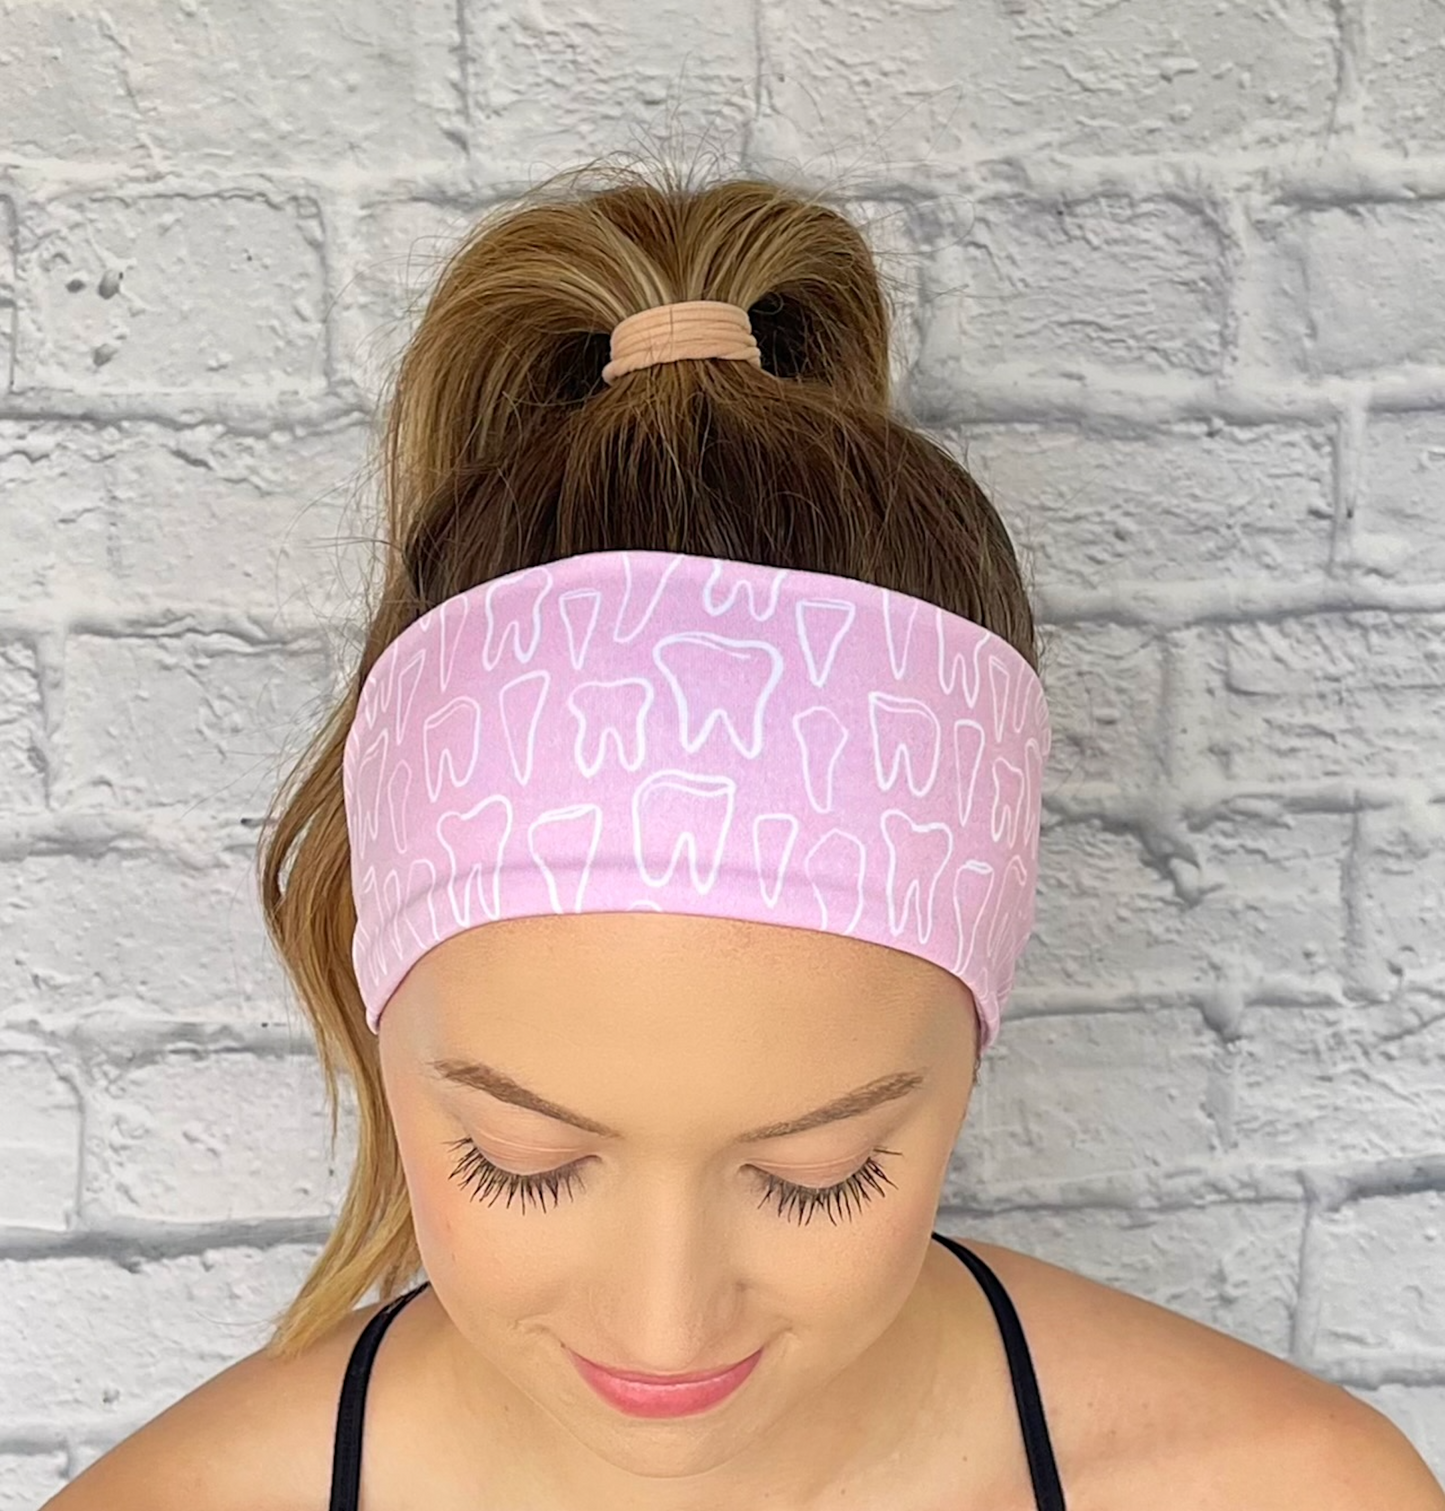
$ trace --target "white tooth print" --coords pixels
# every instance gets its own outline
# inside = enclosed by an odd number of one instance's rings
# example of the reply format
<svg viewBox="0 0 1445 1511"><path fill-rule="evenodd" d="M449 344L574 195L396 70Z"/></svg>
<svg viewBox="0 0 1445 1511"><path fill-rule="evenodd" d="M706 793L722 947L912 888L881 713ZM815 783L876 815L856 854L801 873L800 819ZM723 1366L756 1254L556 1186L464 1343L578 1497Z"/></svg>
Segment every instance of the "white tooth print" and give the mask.
<svg viewBox="0 0 1445 1511"><path fill-rule="evenodd" d="M936 778L941 751L941 728L937 715L927 704L918 699L895 696L874 691L867 696L875 775L880 791L890 791L896 783L900 765L906 766L909 791L914 798L925 797L932 789ZM915 771L913 750L904 736L912 733L926 752L926 778L920 779Z"/></svg>
<svg viewBox="0 0 1445 1511"><path fill-rule="evenodd" d="M991 684L994 725L992 733L995 742L1003 739L1007 722L1007 708L1012 680L1010 670L991 646L987 659L988 672Z"/></svg>
<svg viewBox="0 0 1445 1511"><path fill-rule="evenodd" d="M1024 749L1027 790L1023 799L1028 819L1026 834L1026 854L1036 863L1041 835L1041 804L1043 771L1047 758L1047 745L1041 746L1038 740L1030 738L1025 741Z"/></svg>
<svg viewBox="0 0 1445 1511"><path fill-rule="evenodd" d="M952 830L946 823L917 824L905 813L897 809L888 809L882 814L880 826L888 856L886 884L890 929L895 938L902 933L911 901L919 924L917 939L926 943L932 934L935 890L953 852L954 842ZM930 876L925 869L928 862L921 839L925 835L938 837L929 846L937 857ZM895 838L895 829L900 827L911 843L900 847Z"/></svg>
<svg viewBox="0 0 1445 1511"><path fill-rule="evenodd" d="M845 726L832 709L823 705L818 705L794 715L793 728L801 753L800 771L810 806L817 813L833 812L835 770L849 737Z"/></svg>
<svg viewBox="0 0 1445 1511"><path fill-rule="evenodd" d="M836 827L830 829L812 846L804 860L804 874L812 888L819 915L818 928L851 936L862 917L866 899L863 885L866 871L866 847L856 835ZM846 921L832 918L828 904L828 896L840 887L836 878L844 878L852 889L852 908Z"/></svg>
<svg viewBox="0 0 1445 1511"><path fill-rule="evenodd" d="M907 667L915 624L924 605L919 601L883 588L880 592L880 610L884 635L890 666L895 680L902 679Z"/></svg>
<svg viewBox="0 0 1445 1511"><path fill-rule="evenodd" d="M437 648L438 692L444 694L449 688L459 645L462 639L469 612L469 600L464 596L456 596L445 601L437 612L439 643Z"/></svg>
<svg viewBox="0 0 1445 1511"><path fill-rule="evenodd" d="M396 681L394 734L397 746L405 739L415 695L423 677L428 648L423 647L396 668Z"/></svg>
<svg viewBox="0 0 1445 1511"><path fill-rule="evenodd" d="M529 854L545 882L553 913L581 913L605 818L597 804L585 803L541 813L529 827L527 833ZM566 877L577 863L579 854L582 858L580 874L576 879L574 896L570 902L560 897L557 876ZM558 863L554 865L548 858L540 839L551 839L556 846ZM572 836L574 832L584 833L591 827L584 849Z"/></svg>
<svg viewBox="0 0 1445 1511"><path fill-rule="evenodd" d="M976 710L984 679L981 659L992 636L974 638L966 650L950 648L945 612L935 606L934 619L938 653L938 683L940 692L945 698L952 699L961 696L970 712Z"/></svg>
<svg viewBox="0 0 1445 1511"><path fill-rule="evenodd" d="M387 809L390 826L392 850L398 854L405 854L408 848L408 837L407 815L412 773L410 762L402 757L394 766L386 784Z"/></svg>
<svg viewBox="0 0 1445 1511"><path fill-rule="evenodd" d="M1010 686L1010 693L1005 720L1005 728L1008 735L1016 737L1023 732L1029 716L1031 697L1031 684L1023 677L1010 668L1008 674Z"/></svg>
<svg viewBox="0 0 1445 1511"><path fill-rule="evenodd" d="M364 995L368 995L374 990L375 982L371 967L370 932L359 918L353 933L352 950L352 962L355 975L360 989Z"/></svg>
<svg viewBox="0 0 1445 1511"><path fill-rule="evenodd" d="M1018 845L1024 780L1023 769L999 755L994 758L992 765L994 797L990 828L991 838L1011 849Z"/></svg>
<svg viewBox="0 0 1445 1511"><path fill-rule="evenodd" d="M711 572L702 587L701 602L705 611L715 618L731 609L740 595L746 595L748 610L754 622L761 623L772 619L776 611L780 592L787 574L786 569L772 569L771 581L764 584L755 580L760 569L754 567L750 573L739 573L734 563L719 560L714 562ZM759 612L760 587L764 598L764 609Z"/></svg>
<svg viewBox="0 0 1445 1511"><path fill-rule="evenodd" d="M725 775L711 776L666 769L646 777L635 790L633 798L633 838L635 859L641 879L650 886L661 887L671 879L681 849L688 850L690 879L695 892L706 896L714 886L732 821L737 784ZM703 849L711 853L705 878L699 873L699 858ZM665 854L666 870L661 872L653 865L652 850Z"/></svg>
<svg viewBox="0 0 1445 1511"><path fill-rule="evenodd" d="M355 882L353 888L357 904L359 917L383 917L376 905L378 887L375 866L368 865ZM368 929L368 936L373 932Z"/></svg>
<svg viewBox="0 0 1445 1511"><path fill-rule="evenodd" d="M389 736L383 729L365 748L356 764L355 786L358 796L356 807L356 820L360 827L353 831L353 843L361 854L369 853L377 838L380 828L380 806L382 791L382 777L386 767Z"/></svg>
<svg viewBox="0 0 1445 1511"><path fill-rule="evenodd" d="M377 984L377 978L372 968L371 932L362 921L359 910L358 922L353 933L351 957L354 971L359 987L364 996L369 996Z"/></svg>
<svg viewBox="0 0 1445 1511"><path fill-rule="evenodd" d="M649 593L636 589L634 577L634 558L652 553L622 553L625 584L613 633L614 643L620 645L629 644L646 629L673 576L683 564L684 558L675 555L664 564ZM640 570L645 570L654 564L640 562ZM629 624L629 619L635 619L635 623Z"/></svg>
<svg viewBox="0 0 1445 1511"><path fill-rule="evenodd" d="M696 754L708 737L714 723L721 721L738 753L754 760L762 749L765 705L784 674L781 652L767 642L734 640L706 633L666 634L654 646L653 659L672 688L678 713L681 745L688 755ZM689 681L696 687L696 699L707 715L699 730L692 732L694 712L688 696ZM737 701L743 704L742 719L735 719L720 697L737 687ZM750 733L744 738L738 724L750 724ZM680 665L677 669L667 663L666 652ZM758 672L766 669L766 681L759 684ZM748 673L752 673L751 683L742 685Z"/></svg>
<svg viewBox="0 0 1445 1511"><path fill-rule="evenodd" d="M530 784L536 741L551 681L551 673L545 670L521 674L502 685L498 695L499 720L506 744L514 778L521 787Z"/></svg>
<svg viewBox="0 0 1445 1511"><path fill-rule="evenodd" d="M574 762L580 773L589 779L595 776L604 763L607 742L611 735L620 765L630 773L638 770L646 756L646 717L655 699L654 687L647 679L633 677L611 682L580 682L567 699L567 707L578 723L574 745ZM611 704L619 704L631 713L632 733L630 739L624 731L624 720L611 711ZM592 717L583 702L599 709ZM584 700L583 694L597 694Z"/></svg>
<svg viewBox="0 0 1445 1511"><path fill-rule="evenodd" d="M387 973L386 956L386 944L387 916L383 906L384 900L383 888L375 867L369 867L363 876L358 894L358 910L377 922L367 932L367 951L365 968L373 980L384 979Z"/></svg>
<svg viewBox="0 0 1445 1511"><path fill-rule="evenodd" d="M510 578L498 579L488 585L484 593L486 634L481 663L487 672L494 670L501 658L505 641L511 640L517 661L529 664L536 651L542 632L542 604L550 592L553 581L551 573L544 567L529 568ZM522 615L528 611L531 618L531 634L524 650L522 643Z"/></svg>
<svg viewBox="0 0 1445 1511"><path fill-rule="evenodd" d="M375 675L368 678L359 701L360 711L363 715L366 729L374 728L378 717L391 706L395 664L395 658L386 658L386 664L382 666L380 657L377 665L373 668Z"/></svg>
<svg viewBox="0 0 1445 1511"><path fill-rule="evenodd" d="M986 735L982 725L975 720L959 719L954 722L955 788L958 798L956 813L961 832L967 832L972 819L978 776L981 769L986 747Z"/></svg>
<svg viewBox="0 0 1445 1511"><path fill-rule="evenodd" d="M423 951L429 950L441 937L436 911L437 883L437 870L430 859L422 857L412 860L408 874L407 897L411 902L419 900L424 902L430 929L424 933L416 927L415 905L408 905L405 914L408 927L417 945Z"/></svg>
<svg viewBox="0 0 1445 1511"><path fill-rule="evenodd" d="M799 821L791 814L785 813L759 814L753 823L753 856L759 892L769 909L775 908L782 889L790 857L800 829ZM766 839L763 832L765 828L782 832L787 836L780 845Z"/></svg>
<svg viewBox="0 0 1445 1511"><path fill-rule="evenodd" d="M982 859L971 858L955 869L951 899L958 935L958 948L951 967L955 973L972 981L976 977L980 964L981 944L986 942L983 925L993 898L997 874L994 866Z"/></svg>
<svg viewBox="0 0 1445 1511"><path fill-rule="evenodd" d="M812 685L821 688L826 684L839 651L856 618L857 607L849 601L804 599L796 603L795 624L798 642ZM820 646L824 648L822 656L818 654Z"/></svg>
<svg viewBox="0 0 1445 1511"><path fill-rule="evenodd" d="M400 928L400 913L404 901L400 877L394 866L388 870L382 890L382 899L390 922L384 936L390 945L393 962L400 963L406 956Z"/></svg>
<svg viewBox="0 0 1445 1511"><path fill-rule="evenodd" d="M996 993L1001 989L998 962L1004 949L1021 946L1032 927L1033 913L1032 888L1025 886L1026 874L1021 860L1015 856L1008 859L998 883L990 874L988 890L981 896L961 895L958 907L959 915L972 917L971 946L960 972L966 978L979 983L975 990ZM960 877L972 868L962 867Z"/></svg>
<svg viewBox="0 0 1445 1511"><path fill-rule="evenodd" d="M602 604L602 594L596 589L574 589L561 594L558 601L559 609L566 634L569 662L574 671L581 670L586 660L587 651L599 620Z"/></svg>
<svg viewBox="0 0 1445 1511"><path fill-rule="evenodd" d="M989 958L996 959L1002 949L1016 946L1015 932L1027 915L1031 924L1031 896L1024 896L1026 876L1020 857L1014 856L1006 864L996 905L989 913L987 923L988 932L987 943Z"/></svg>
<svg viewBox="0 0 1445 1511"><path fill-rule="evenodd" d="M441 795L444 773L449 773L451 786L465 789L475 767L481 739L481 711L475 699L464 695L455 698L425 719L422 730L422 741L428 796L434 804Z"/></svg>
<svg viewBox="0 0 1445 1511"><path fill-rule="evenodd" d="M504 852L513 824L512 805L504 795L497 794L486 797L466 811L449 810L438 815L435 827L436 838L449 860L447 892L455 921L464 929L472 926L472 899L474 891L480 910L479 923L501 917L501 869Z"/></svg>

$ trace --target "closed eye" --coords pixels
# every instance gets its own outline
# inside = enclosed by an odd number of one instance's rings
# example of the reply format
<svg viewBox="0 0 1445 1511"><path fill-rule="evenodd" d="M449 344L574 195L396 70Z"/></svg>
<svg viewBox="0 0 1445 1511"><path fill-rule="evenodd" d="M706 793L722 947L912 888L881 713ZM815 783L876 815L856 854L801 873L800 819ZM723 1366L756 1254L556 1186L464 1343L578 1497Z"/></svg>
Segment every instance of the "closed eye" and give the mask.
<svg viewBox="0 0 1445 1511"><path fill-rule="evenodd" d="M451 1177L475 1198L491 1205L505 1192L509 1208L514 1197L520 1198L521 1212L525 1212L528 1198L533 1200L545 1211L545 1198L550 1192L555 1210L564 1186L570 1199L585 1186L579 1173L592 1157L588 1156L550 1171L524 1175L505 1170L491 1161L470 1138L464 1137L446 1146L460 1153ZM894 1156L899 1152L876 1148L859 1169L833 1185L819 1188L794 1183L752 1166L747 1168L758 1178L762 1191L759 1207L777 1198L779 1217L791 1213L800 1224L806 1224L817 1210L850 1210L849 1215L894 1184L873 1157L880 1154Z"/></svg>

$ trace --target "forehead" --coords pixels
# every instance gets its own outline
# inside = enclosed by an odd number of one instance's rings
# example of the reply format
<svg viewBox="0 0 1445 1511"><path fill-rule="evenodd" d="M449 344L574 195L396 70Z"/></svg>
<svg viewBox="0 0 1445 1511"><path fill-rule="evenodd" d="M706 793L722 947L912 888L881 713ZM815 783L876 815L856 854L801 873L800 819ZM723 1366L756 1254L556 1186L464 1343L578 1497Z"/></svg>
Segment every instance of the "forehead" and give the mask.
<svg viewBox="0 0 1445 1511"><path fill-rule="evenodd" d="M964 984L931 962L898 950L819 931L727 919L641 911L504 919L451 937L419 959L396 995L412 997L441 1032L466 1034L469 1023L492 1033L517 1018L543 1034L561 1030L574 1036L670 1034L681 1025L695 1045L716 1041L814 1044L819 1036L866 1034L884 1052L917 1045L937 1019L971 1013L971 1000Z"/></svg>

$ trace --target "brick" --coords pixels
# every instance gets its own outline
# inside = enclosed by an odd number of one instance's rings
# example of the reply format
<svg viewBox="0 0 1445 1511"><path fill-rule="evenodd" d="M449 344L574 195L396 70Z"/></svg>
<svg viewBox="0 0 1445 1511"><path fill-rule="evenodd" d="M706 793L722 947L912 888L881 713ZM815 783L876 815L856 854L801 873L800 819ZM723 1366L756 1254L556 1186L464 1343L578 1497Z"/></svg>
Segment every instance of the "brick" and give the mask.
<svg viewBox="0 0 1445 1511"><path fill-rule="evenodd" d="M848 141L866 142L869 156L889 162L953 162L991 148L1013 147L1029 154L1128 154L1261 148L1316 140L1327 131L1336 85L1337 32L1329 6L1319 0L1291 6L1288 25L1268 10L1187 0L1164 9L1140 0L1097 6L1074 0L1041 8L1016 0L994 6L961 6L920 0L901 11L863 6L840 9L821 0L767 10L764 63L767 97L778 119L766 118L789 155L837 151L837 122L848 122Z"/></svg>
<svg viewBox="0 0 1445 1511"><path fill-rule="evenodd" d="M1116 434L1081 425L1013 424L966 427L958 438L966 444L966 465L997 506L1020 550L1029 552L1041 585L1096 591L1102 584L1200 582L1266 575L1280 581L1315 579L1328 564L1333 513L1333 437L1326 429L1278 425L1244 426L1181 424L1161 433Z"/></svg>
<svg viewBox="0 0 1445 1511"><path fill-rule="evenodd" d="M46 249L43 265L22 264L17 387L128 394L152 389L194 394L249 391L257 396L319 394L325 387L324 337L325 285L319 205L307 193L279 194L237 189L207 197L153 191L125 196L103 193L70 193L31 203L28 240Z"/></svg>
<svg viewBox="0 0 1445 1511"><path fill-rule="evenodd" d="M1445 582L1445 513L1440 504L1445 495L1445 414L1429 410L1394 414L1381 413L1370 415L1351 551L1352 559L1371 571L1398 582L1429 583Z"/></svg>
<svg viewBox="0 0 1445 1511"><path fill-rule="evenodd" d="M0 1223L63 1231L70 1226L75 1212L79 1174L81 1106L73 1075L65 1073L48 1055L0 1054L0 1087L4 1088L4 1113L0 1120Z"/></svg>
<svg viewBox="0 0 1445 1511"><path fill-rule="evenodd" d="M577 12L535 6L501 8L489 14L470 61L473 112L488 123L489 152L530 164L545 158L541 174L615 150L642 113L652 117L659 134L686 133L694 140L705 130L710 150L724 151L756 116L757 47L752 9L693 5L684 0L609 0L608 8L579 25Z"/></svg>
<svg viewBox="0 0 1445 1511"><path fill-rule="evenodd" d="M1210 752L1223 779L1241 783L1316 782L1330 780L1417 780L1421 773L1445 768L1445 722L1440 719L1441 695L1445 688L1445 613L1392 614L1373 610L1230 624L1218 629L1215 661L1222 669Z"/></svg>
<svg viewBox="0 0 1445 1511"><path fill-rule="evenodd" d="M153 637L73 634L65 652L65 714L58 737L62 765L54 784L55 800L70 807L202 807L221 816L259 816L273 792L285 756L299 754L304 737L319 718L320 700L331 684L327 659L321 650L253 644L226 634L188 633Z"/></svg>
<svg viewBox="0 0 1445 1511"><path fill-rule="evenodd" d="M0 192L0 381L0 386L7 390L11 387L15 350L15 307L16 241L18 222L14 197Z"/></svg>
<svg viewBox="0 0 1445 1511"><path fill-rule="evenodd" d="M330 171L407 169L418 160L460 158L461 123L455 85L458 13L448 0L421 0L400 17L375 0L359 10L341 0L281 12L235 7L202 23L188 10L149 9L126 28L124 84L98 87L115 63L115 36L92 17L38 6L13 19L0 63L0 136L22 157L113 164L118 175L156 163L225 162L233 173L250 167ZM218 311L228 306L226 283L208 288L205 303ZM51 88L37 90L34 71L40 60L52 60ZM245 240L237 237L235 267Z"/></svg>
<svg viewBox="0 0 1445 1511"><path fill-rule="evenodd" d="M334 1215L355 1144L347 1127L335 1160L328 1158L328 1123L319 1068L311 1055L260 1056L244 1051L205 1052L177 1049L154 1058L98 1065L91 1100L85 1197L87 1222L101 1226L114 1215L185 1221L222 1221L273 1216Z"/></svg>
<svg viewBox="0 0 1445 1511"><path fill-rule="evenodd" d="M1125 1172L1144 1178L1174 1173L1210 1158L1215 1136L1206 1105L1215 1046L1197 1012L1159 1009L1151 1011L1006 1020L1000 1037L985 1059L957 1157L984 1196L1052 1199L1070 1183ZM948 1205L960 1189L951 1171L943 1199Z"/></svg>
<svg viewBox="0 0 1445 1511"><path fill-rule="evenodd" d="M137 1264L133 1271L101 1258L0 1259L0 1416L15 1431L57 1428L102 1433L108 1423L147 1420L204 1381L263 1344L275 1319L297 1290L320 1246L288 1244L262 1250L216 1248L202 1254Z"/></svg>
<svg viewBox="0 0 1445 1511"><path fill-rule="evenodd" d="M1366 54L1361 66L1365 121L1372 135L1392 152L1412 154L1445 148L1445 37L1438 0L1371 0L1366 31Z"/></svg>
<svg viewBox="0 0 1445 1511"><path fill-rule="evenodd" d="M1162 198L1062 197L1056 202L1004 195L974 198L938 229L939 251L923 276L928 320L920 358L919 390L945 403L964 373L996 380L999 372L1117 369L1146 373L1213 374L1222 364L1230 282L1225 248L1218 226L1196 206Z"/></svg>
<svg viewBox="0 0 1445 1511"><path fill-rule="evenodd" d="M1341 893L1351 822L1349 815L1301 812L1282 814L1245 808L1172 836L1178 850L1165 877L1134 834L1080 821L1050 827L1041 838L1041 879L1035 926L1020 967L1020 987L1074 987L1097 996L1115 985L1192 994L1213 987L1223 969L1245 994L1277 978L1299 990L1338 995L1337 977L1346 967L1346 915ZM1066 756L1048 782L1065 788Z"/></svg>
<svg viewBox="0 0 1445 1511"><path fill-rule="evenodd" d="M0 602L14 612L28 604L93 603L102 594L107 575L107 533L112 514L104 466L112 444L92 429L65 422L28 420L0 421ZM0 319L0 331L9 323Z"/></svg>
<svg viewBox="0 0 1445 1511"><path fill-rule="evenodd" d="M35 1511L63 1488L67 1478L65 1453L60 1451L29 1453L0 1453L0 1511Z"/></svg>
<svg viewBox="0 0 1445 1511"><path fill-rule="evenodd" d="M1312 1343L1314 1355L1324 1367L1337 1370L1361 1358L1406 1356L1431 1361L1445 1376L1445 1312L1441 1306L1440 1276L1445 1273L1445 1192L1428 1192L1408 1195L1372 1197L1347 1202L1337 1210L1319 1213L1310 1228L1308 1264L1317 1293L1317 1316Z"/></svg>
<svg viewBox="0 0 1445 1511"><path fill-rule="evenodd" d="M39 668L33 647L20 641L0 641L0 813L42 810L46 801L44 777L45 768L43 714L39 685Z"/></svg>
<svg viewBox="0 0 1445 1511"><path fill-rule="evenodd" d="M1445 1019L1435 1007L1434 1015L1384 1005L1365 1008L1286 1007L1250 1009L1242 1021L1242 1035L1230 1048L1228 1148L1252 1161L1312 1161L1327 1166L1441 1151L1441 1102L1445 1092Z"/></svg>
<svg viewBox="0 0 1445 1511"><path fill-rule="evenodd" d="M126 425L112 442L109 492L124 527L117 532L105 591L117 604L151 600L280 616L300 629L350 613L371 543L349 538L359 533L349 515L354 503L349 484L367 444L355 418L346 416L300 432L284 430L256 435L236 434L212 425L161 429L145 424Z"/></svg>
<svg viewBox="0 0 1445 1511"><path fill-rule="evenodd" d="M0 1024L40 1023L53 1032L58 1021L99 1012L105 1021L123 1021L141 1010L226 1022L298 1024L300 1011L284 1005L285 976L264 935L249 852L219 849L190 865L140 850L111 850L96 855L36 854L0 866Z"/></svg>
<svg viewBox="0 0 1445 1511"><path fill-rule="evenodd" d="M442 258L492 205L441 206L425 199L384 197L355 206L346 242L330 249L338 264L338 290L332 310L338 366L343 374L366 391L377 392L405 348L414 329L415 301L424 296Z"/></svg>
<svg viewBox="0 0 1445 1511"><path fill-rule="evenodd" d="M1081 1205L1058 1209L1020 1209L990 1214L942 1213L935 1229L966 1242L971 1238L1018 1250L1176 1312L1280 1358L1288 1358L1292 1318L1298 1290L1298 1257L1304 1218L1303 1205L1284 1203L1216 1203L1187 1209L1142 1211Z"/></svg>
<svg viewBox="0 0 1445 1511"><path fill-rule="evenodd" d="M1445 199L1413 203L1354 203L1305 208L1270 204L1257 213L1256 238L1242 271L1240 355L1244 364L1311 376L1376 374L1396 366L1445 363L1445 269L1437 252L1445 235Z"/></svg>
<svg viewBox="0 0 1445 1511"><path fill-rule="evenodd" d="M1370 811L1361 815L1357 863L1360 918L1372 956L1384 967L1381 990L1412 986L1445 988L1445 959L1441 950L1441 920L1445 918L1445 805L1418 804L1403 808Z"/></svg>
<svg viewBox="0 0 1445 1511"><path fill-rule="evenodd" d="M1147 631L1132 626L1074 625L1067 634L1048 637L1041 674L1048 699L1053 742L1045 778L1045 789L1092 781L1115 783L1129 791L1149 782L1155 768L1156 727L1161 693L1161 662L1157 639Z"/></svg>

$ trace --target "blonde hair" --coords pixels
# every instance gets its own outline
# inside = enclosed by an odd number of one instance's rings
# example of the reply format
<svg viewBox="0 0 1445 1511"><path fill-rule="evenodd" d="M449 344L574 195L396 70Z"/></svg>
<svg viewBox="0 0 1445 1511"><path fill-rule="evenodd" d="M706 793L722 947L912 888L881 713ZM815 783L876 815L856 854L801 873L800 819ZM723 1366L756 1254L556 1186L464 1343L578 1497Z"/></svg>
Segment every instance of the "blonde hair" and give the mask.
<svg viewBox="0 0 1445 1511"><path fill-rule="evenodd" d="M499 575L581 552L620 549L666 550L846 576L930 601L994 631L1040 670L1034 615L1013 545L998 512L962 464L890 412L889 319L883 280L863 234L820 194L748 176L693 187L669 169L593 164L563 173L478 222L446 258L394 373L380 457L384 522L376 601L351 683L274 795L256 862L265 924L314 1031L336 1138L341 1081L350 1082L357 1104L356 1157L335 1228L266 1345L274 1355L297 1354L339 1322L375 1286L384 1301L406 1289L421 1268L406 1185L350 955L354 918L341 772L344 742L365 676L387 644L440 601ZM615 324L661 302L726 300L748 309L764 370L744 362L678 361L631 372L610 387L601 378Z"/></svg>

